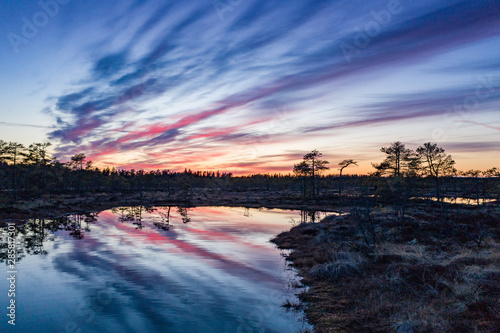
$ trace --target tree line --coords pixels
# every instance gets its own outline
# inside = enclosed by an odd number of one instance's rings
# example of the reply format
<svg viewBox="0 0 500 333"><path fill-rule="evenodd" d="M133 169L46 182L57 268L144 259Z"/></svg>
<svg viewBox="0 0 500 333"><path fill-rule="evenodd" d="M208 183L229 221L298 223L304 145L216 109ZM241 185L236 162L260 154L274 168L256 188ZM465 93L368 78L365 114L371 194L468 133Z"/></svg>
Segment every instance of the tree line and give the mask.
<svg viewBox="0 0 500 333"><path fill-rule="evenodd" d="M66 162L62 162L49 153L50 143L34 143L26 147L19 143L0 140L0 206L14 202L20 198L35 197L47 194L77 194L101 192L128 193L137 193L141 195L146 191L184 192L188 197L194 188L213 188L238 191L255 190L284 190L292 186L294 177L290 175L274 174L257 174L235 178L232 173L220 171L195 171L187 169L181 172L173 171L168 169L146 170L103 168L95 167L92 161L88 160L84 153L75 154Z"/></svg>
<svg viewBox="0 0 500 333"><path fill-rule="evenodd" d="M353 159L345 159L338 164L339 175L324 175L324 171L329 170L329 161L324 160L320 152L315 150L304 155L302 160L293 166L293 174L258 174L234 177L232 173L216 171L194 171L186 169L182 172L167 170L154 170L150 171L130 169L100 168L94 166L84 153L75 154L66 162L61 162L49 153L50 143L34 143L26 147L20 143L0 141L0 204L14 202L20 197L34 197L46 194L53 194L106 192L137 193L142 196L144 191L182 191L188 197L194 188L216 188L229 191L283 191L287 193L297 193L304 199L314 199L320 197L337 196L348 197L355 193L365 192L382 198L391 197L390 193L410 198L415 196L426 197L434 196L439 202L446 194L462 192L462 196L474 196L479 202L479 198L495 198L500 188L497 181L489 181L493 178L499 180L499 172L496 167L485 171L473 170L458 172L455 168L455 161L438 144L427 142L413 151L398 141L387 147L382 147L380 151L386 155L382 162L372 164L375 171L368 175L342 175L346 168L358 166L358 162Z"/></svg>
<svg viewBox="0 0 500 333"><path fill-rule="evenodd" d="M500 177L500 172L496 167L483 171L478 170L458 171L455 167L455 162L451 155L447 154L443 148L432 142L425 143L414 150L408 149L401 141L396 141L389 146L380 148L380 151L385 154L385 159L379 163L371 163L375 171L369 174L372 184L377 184L374 179L383 178L383 183L377 182L381 185L378 193L390 190L408 198L419 194L419 190L423 189L417 185L427 184L432 181L434 189L434 196L438 202L443 200L443 181L447 182L447 191L452 187L457 193L460 187L463 196L474 194L478 202L480 195L483 199L499 196L500 189L498 182L490 182L486 180ZM318 177L324 170L329 170L328 161L322 159L322 153L314 149L313 151L304 155L302 161L294 165L293 171L296 176L302 179L302 185L301 189L303 196L309 195L315 197L319 195ZM358 162L352 159L346 159L338 163L338 194L342 195L343 179L342 173L345 168L358 165ZM473 191L471 191L471 178L473 182ZM420 190L420 194L425 193Z"/></svg>

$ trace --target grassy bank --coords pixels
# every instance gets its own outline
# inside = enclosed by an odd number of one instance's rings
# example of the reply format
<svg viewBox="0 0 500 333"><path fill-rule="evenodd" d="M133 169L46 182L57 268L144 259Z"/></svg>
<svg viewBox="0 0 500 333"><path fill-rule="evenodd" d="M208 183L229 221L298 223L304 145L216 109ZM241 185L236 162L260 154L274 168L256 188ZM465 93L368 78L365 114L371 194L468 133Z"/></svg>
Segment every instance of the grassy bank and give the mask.
<svg viewBox="0 0 500 333"><path fill-rule="evenodd" d="M257 208L275 208L301 210L336 211L349 204L348 202L341 202L336 198L337 203L333 209L332 204L334 199L328 197L306 202L301 198L300 194L283 191L225 191L214 189L197 189L187 194L181 192L171 193L163 191L148 191L141 194L133 193L94 193L70 195L66 194L56 195L46 195L34 198L24 198L8 204L0 204L0 219L52 218L72 213L83 213L100 211L120 206L186 206L190 207L203 206L223 206Z"/></svg>
<svg viewBox="0 0 500 333"><path fill-rule="evenodd" d="M282 249L293 249L287 258L299 272L303 283L309 287L300 297L308 319L316 328L317 332L499 332L500 323L500 213L492 208L476 207L475 209L459 207L449 210L446 216L441 216L441 211L436 207L412 207L405 219L397 218L389 208L365 212L354 209L351 214L342 216L329 216L319 223L302 224L277 236L273 241Z"/></svg>

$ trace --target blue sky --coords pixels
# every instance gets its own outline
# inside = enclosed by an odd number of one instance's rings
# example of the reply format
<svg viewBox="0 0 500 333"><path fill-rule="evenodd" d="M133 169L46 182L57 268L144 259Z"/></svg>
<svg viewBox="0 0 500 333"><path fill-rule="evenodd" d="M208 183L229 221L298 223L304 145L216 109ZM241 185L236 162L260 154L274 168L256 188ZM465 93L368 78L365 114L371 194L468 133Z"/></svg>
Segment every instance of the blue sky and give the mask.
<svg viewBox="0 0 500 333"><path fill-rule="evenodd" d="M413 149L427 141L436 142L455 158L459 169L485 169L500 165L500 120L498 113L500 102L500 3L496 1L294 1L222 0L182 1L83 1L76 0L16 1L4 0L0 5L0 99L0 139L25 143L51 141L57 156L62 160L82 151L98 165L127 168L218 169L238 173L261 172L289 172L302 155L314 149L321 150L333 167L344 158L355 158L361 165L350 171L360 173L372 171L370 163L382 160L379 148L399 139Z"/></svg>

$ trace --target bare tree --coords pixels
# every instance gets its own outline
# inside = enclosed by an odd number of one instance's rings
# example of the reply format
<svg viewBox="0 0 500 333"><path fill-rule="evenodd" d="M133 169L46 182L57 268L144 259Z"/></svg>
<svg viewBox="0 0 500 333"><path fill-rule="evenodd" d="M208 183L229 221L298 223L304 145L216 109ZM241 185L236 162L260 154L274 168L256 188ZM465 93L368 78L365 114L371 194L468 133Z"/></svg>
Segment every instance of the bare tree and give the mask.
<svg viewBox="0 0 500 333"><path fill-rule="evenodd" d="M338 164L340 173L339 176L339 195L343 194L342 193L342 174L343 170L351 165L353 165L358 166L358 162L353 160L354 159L348 159L344 160Z"/></svg>
<svg viewBox="0 0 500 333"><path fill-rule="evenodd" d="M51 157L47 152L47 148L51 146L51 143L46 142L48 143L34 143L29 146L28 151L28 152L25 159L26 163L30 163L38 165L42 165L46 164L50 162L52 158Z"/></svg>
<svg viewBox="0 0 500 333"><path fill-rule="evenodd" d="M417 166L417 162L418 160L415 154L412 150L406 148L404 144L399 141L393 143L388 147L383 147L379 150L387 155L384 161L379 164L372 163L372 165L377 171L377 173L381 175L387 173L397 176L413 171Z"/></svg>
<svg viewBox="0 0 500 333"><path fill-rule="evenodd" d="M419 157L424 165L424 169L428 175L434 179L436 188L436 197L438 201L441 201L440 184L440 178L444 176L456 173L456 169L454 167L455 162L450 155L446 154L443 148L439 147L434 143L428 142L423 145L417 148L417 153Z"/></svg>
<svg viewBox="0 0 500 333"><path fill-rule="evenodd" d="M315 182L316 175L320 173L324 170L328 170L327 164L329 164L329 162L325 160L321 160L322 155L323 154L316 150L313 151L303 156L303 161L299 163L294 165L294 173L305 176L310 176L312 179L312 188L313 196L317 195L316 194L316 189Z"/></svg>
<svg viewBox="0 0 500 333"><path fill-rule="evenodd" d="M86 157L85 154L81 153L70 157L71 161L70 163L74 166L74 170L75 169L83 170L83 166L86 161Z"/></svg>

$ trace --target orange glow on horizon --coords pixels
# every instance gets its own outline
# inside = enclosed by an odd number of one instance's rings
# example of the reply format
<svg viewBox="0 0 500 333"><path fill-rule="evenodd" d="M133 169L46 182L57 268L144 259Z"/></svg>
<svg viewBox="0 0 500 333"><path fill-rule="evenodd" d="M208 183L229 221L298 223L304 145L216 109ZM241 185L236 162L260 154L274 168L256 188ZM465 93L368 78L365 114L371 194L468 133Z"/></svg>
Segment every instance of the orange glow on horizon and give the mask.
<svg viewBox="0 0 500 333"><path fill-rule="evenodd" d="M261 166L255 162L250 165L242 162L240 166L238 163L230 163L224 164L217 161L213 161L212 158L218 159L226 154L220 153L214 153L212 154L207 154L206 158L201 157L200 160L206 160L206 165L204 166L200 163L184 162L164 163L118 163L94 161L93 165L101 169L106 168L112 168L124 170L143 170L147 171L166 170L173 172L184 172L185 169L195 172L199 171L232 173L235 176L246 176L256 174L279 174L284 175L293 174L293 165L301 161L299 160L290 163L289 161L279 162L267 162L263 161ZM470 169L486 170L497 166L489 158L473 158L460 154L456 154L456 168L461 171L472 170ZM371 161L360 161L358 167L355 166L344 169L343 175L367 175L375 171L371 164ZM320 174L323 175L339 175L338 166L330 164L330 169ZM379 163L384 159L379 156L377 159L373 158L373 163ZM100 157L101 153L89 157ZM289 166L282 166L285 162Z"/></svg>

